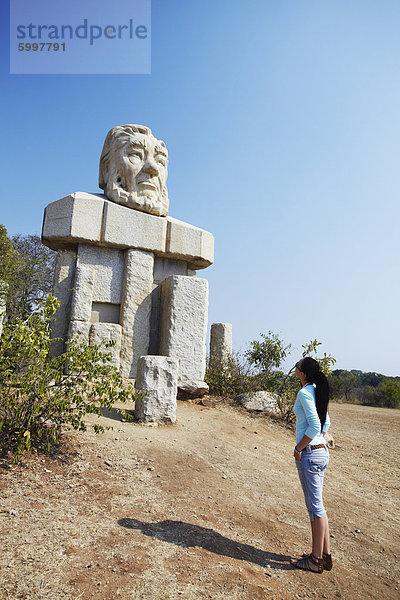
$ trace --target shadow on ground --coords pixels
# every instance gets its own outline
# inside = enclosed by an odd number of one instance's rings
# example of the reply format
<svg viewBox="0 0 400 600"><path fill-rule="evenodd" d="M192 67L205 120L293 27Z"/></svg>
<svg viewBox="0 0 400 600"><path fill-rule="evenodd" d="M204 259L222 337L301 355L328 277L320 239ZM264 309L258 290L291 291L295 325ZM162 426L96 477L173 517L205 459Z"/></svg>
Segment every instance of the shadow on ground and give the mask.
<svg viewBox="0 0 400 600"><path fill-rule="evenodd" d="M139 530L145 535L169 543L188 548L197 546L219 555L254 563L262 567L268 567L284 570L292 570L289 556L261 550L250 545L241 543L223 536L212 529L179 521L168 520L152 523L148 523L130 518L123 518L118 520L119 525L126 528Z"/></svg>

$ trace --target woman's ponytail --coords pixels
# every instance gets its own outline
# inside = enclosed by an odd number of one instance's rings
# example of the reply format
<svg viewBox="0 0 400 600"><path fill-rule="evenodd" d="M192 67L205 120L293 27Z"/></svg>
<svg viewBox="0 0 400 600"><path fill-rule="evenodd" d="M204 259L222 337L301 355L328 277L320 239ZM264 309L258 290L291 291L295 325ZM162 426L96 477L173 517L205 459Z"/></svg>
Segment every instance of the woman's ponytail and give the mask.
<svg viewBox="0 0 400 600"><path fill-rule="evenodd" d="M301 360L300 369L306 376L308 381L316 385L315 395L316 397L316 407L321 425L321 432L326 420L327 409L329 401L329 384L326 376L321 372L319 363L314 359L310 357L306 357Z"/></svg>

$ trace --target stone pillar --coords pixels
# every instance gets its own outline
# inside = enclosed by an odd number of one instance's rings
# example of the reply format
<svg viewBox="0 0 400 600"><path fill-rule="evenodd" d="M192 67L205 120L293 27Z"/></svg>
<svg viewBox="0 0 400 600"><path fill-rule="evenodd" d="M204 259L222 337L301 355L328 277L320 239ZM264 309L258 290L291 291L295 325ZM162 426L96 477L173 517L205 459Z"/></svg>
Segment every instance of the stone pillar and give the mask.
<svg viewBox="0 0 400 600"><path fill-rule="evenodd" d="M148 355L140 357L137 364L137 375L135 385L136 389L146 392L145 396L136 400L135 405L135 415L138 420L144 422L175 422L176 418L178 369L178 360L170 357Z"/></svg>
<svg viewBox="0 0 400 600"><path fill-rule="evenodd" d="M90 344L95 344L99 345L103 342L112 341L116 343L108 348L103 347L103 352L111 355L112 361L106 364L116 367L118 370L120 366L120 356L121 346L122 328L119 324L98 322L91 325L90 329L89 338Z"/></svg>
<svg viewBox="0 0 400 600"><path fill-rule="evenodd" d="M86 321L90 323L92 307L93 291L95 280L96 272L94 268L87 266L79 266L78 264L76 275L74 288L72 297L71 316L70 315L71 321Z"/></svg>
<svg viewBox="0 0 400 600"><path fill-rule="evenodd" d="M152 297L154 258L153 253L141 250L129 249L126 252L120 322L122 327L121 354L120 365L122 377L132 378L136 377L137 362L140 356L147 355L150 341L150 319L152 304Z"/></svg>
<svg viewBox="0 0 400 600"><path fill-rule="evenodd" d="M52 324L51 328L52 332L52 338L60 338L53 342L50 349L51 356L57 356L62 354L65 349L65 341L67 340L70 321L70 315L72 294L74 283L76 255L73 251L58 251L55 269L52 294L61 302L55 314L55 319Z"/></svg>
<svg viewBox="0 0 400 600"><path fill-rule="evenodd" d="M217 364L221 362L232 354L232 324L228 323L215 323L211 325L210 342L210 364Z"/></svg>
<svg viewBox="0 0 400 600"><path fill-rule="evenodd" d="M174 276L167 277L162 284L162 296L160 354L166 356L179 358L179 380L204 380L206 357L206 339L208 308L208 282L204 279L186 276Z"/></svg>

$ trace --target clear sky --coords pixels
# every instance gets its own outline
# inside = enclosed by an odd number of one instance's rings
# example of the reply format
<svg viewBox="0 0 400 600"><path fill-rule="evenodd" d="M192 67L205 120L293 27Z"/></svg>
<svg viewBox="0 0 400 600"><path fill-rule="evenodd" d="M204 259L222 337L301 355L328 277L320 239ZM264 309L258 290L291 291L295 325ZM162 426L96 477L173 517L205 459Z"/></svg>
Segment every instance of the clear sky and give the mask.
<svg viewBox="0 0 400 600"><path fill-rule="evenodd" d="M146 124L167 144L170 157L168 185L171 215L212 232L215 237L215 264L198 273L210 282L209 322L232 322L235 349L242 350L262 332L274 331L295 347L291 362L298 358L302 344L314 337L323 342L323 349L337 358L337 367L400 375L400 34L400 4L398 0L161 0L152 1L152 63L150 75L9 75L9 51L8 2L1 0L1 40L2 200L0 221L12 233L40 233L44 206L73 191L97 192L98 161L106 133L113 126L128 123ZM110 0L97 0L99 13Z"/></svg>

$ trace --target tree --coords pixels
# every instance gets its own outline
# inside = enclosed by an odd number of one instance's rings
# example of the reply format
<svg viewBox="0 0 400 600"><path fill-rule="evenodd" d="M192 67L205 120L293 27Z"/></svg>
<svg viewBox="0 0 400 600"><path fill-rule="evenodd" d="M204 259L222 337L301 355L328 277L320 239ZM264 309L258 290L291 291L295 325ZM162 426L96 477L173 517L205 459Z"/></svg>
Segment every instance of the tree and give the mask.
<svg viewBox="0 0 400 600"><path fill-rule="evenodd" d="M26 319L37 308L39 301L51 292L55 262L56 253L43 245L39 236L35 235L16 235L11 238L13 249L13 257L11 263L11 273L9 279L9 287L7 297L7 320L14 323L19 319Z"/></svg>
<svg viewBox="0 0 400 600"><path fill-rule="evenodd" d="M133 401L142 394L125 385L117 369L109 365L111 357L102 345L90 345L76 339L69 342L66 353L61 356L50 358L49 353L51 342L51 321L59 302L51 295L44 301L40 301L36 311L26 319L13 323L7 322L0 340L0 448L14 453L14 463L23 451L46 446L49 450L66 427L82 431L86 430L85 415L90 414L101 415L101 407L112 409L115 402ZM105 431L101 425L93 425L96 432ZM113 344L109 341L105 347Z"/></svg>
<svg viewBox="0 0 400 600"><path fill-rule="evenodd" d="M7 234L6 228L2 225L0 225L0 302L5 300L11 276L14 266L14 251L12 243Z"/></svg>

